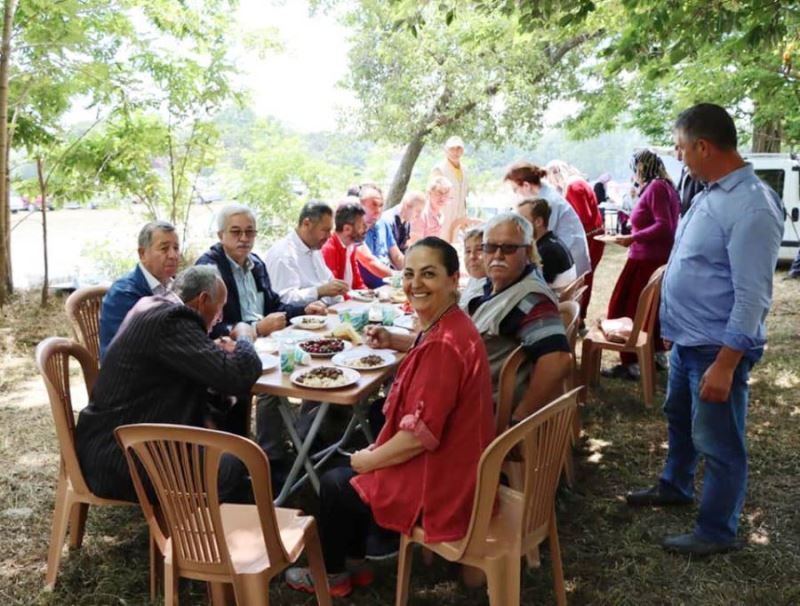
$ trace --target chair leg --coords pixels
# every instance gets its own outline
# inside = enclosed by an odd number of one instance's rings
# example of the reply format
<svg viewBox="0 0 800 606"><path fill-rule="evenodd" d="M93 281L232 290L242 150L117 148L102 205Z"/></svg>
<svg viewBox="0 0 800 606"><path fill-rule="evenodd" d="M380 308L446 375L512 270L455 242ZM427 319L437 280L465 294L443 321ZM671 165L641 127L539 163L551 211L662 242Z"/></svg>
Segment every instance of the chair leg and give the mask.
<svg viewBox="0 0 800 606"><path fill-rule="evenodd" d="M165 606L178 606L178 578L175 573L171 560L169 562L165 557L164 568L164 600Z"/></svg>
<svg viewBox="0 0 800 606"><path fill-rule="evenodd" d="M208 582L208 589L211 606L226 606L235 605L237 601L233 584L220 582ZM255 606L268 606L269 598L268 584L265 589L263 585L258 588L259 590L247 595L246 599L241 602Z"/></svg>
<svg viewBox="0 0 800 606"><path fill-rule="evenodd" d="M555 510L552 510L549 528L549 544L551 555L554 592L555 594L558 606L566 606L567 603L564 582L563 569L560 550L560 546L557 528Z"/></svg>
<svg viewBox="0 0 800 606"><path fill-rule="evenodd" d="M314 584L318 606L331 606L331 598L326 569L321 548L321 543L315 522L308 526L305 532L305 550Z"/></svg>
<svg viewBox="0 0 800 606"><path fill-rule="evenodd" d="M72 506L72 511L70 515L69 531L70 541L70 548L80 548L82 544L89 507L88 503L77 503Z"/></svg>
<svg viewBox="0 0 800 606"><path fill-rule="evenodd" d="M573 488L575 483L575 470L574 455L572 451L572 439L567 447L568 449L564 464L564 478L566 483L569 488Z"/></svg>
<svg viewBox="0 0 800 606"><path fill-rule="evenodd" d="M149 533L149 568L150 578L149 582L150 588L150 598L152 602L156 601L161 573L163 569L163 565L161 561L161 555L156 543L151 533Z"/></svg>
<svg viewBox="0 0 800 606"><path fill-rule="evenodd" d="M637 356L640 368L641 384L645 406L650 407L653 403L655 388L654 382L655 376L654 362L647 347L637 349Z"/></svg>
<svg viewBox="0 0 800 606"><path fill-rule="evenodd" d="M511 557L492 561L486 569L489 599L490 606L519 606L520 602L521 574L519 559Z"/></svg>
<svg viewBox="0 0 800 606"><path fill-rule="evenodd" d="M579 395L579 399L585 402L589 387L592 383L592 361L593 349L592 342L588 340L584 340L582 344L581 369L581 381L586 387Z"/></svg>
<svg viewBox="0 0 800 606"><path fill-rule="evenodd" d="M66 479L62 473L59 477L56 494L47 564L46 587L51 590L54 588L67 532L69 512L71 503L71 492L68 487Z"/></svg>
<svg viewBox="0 0 800 606"><path fill-rule="evenodd" d="M398 566L396 590L395 606L406 606L408 601L410 577L413 560L413 551L412 553L413 544L405 534L401 534L400 546L398 556Z"/></svg>
<svg viewBox="0 0 800 606"><path fill-rule="evenodd" d="M525 557L528 568L531 569L540 568L541 562L539 546L532 547L528 552L525 553Z"/></svg>

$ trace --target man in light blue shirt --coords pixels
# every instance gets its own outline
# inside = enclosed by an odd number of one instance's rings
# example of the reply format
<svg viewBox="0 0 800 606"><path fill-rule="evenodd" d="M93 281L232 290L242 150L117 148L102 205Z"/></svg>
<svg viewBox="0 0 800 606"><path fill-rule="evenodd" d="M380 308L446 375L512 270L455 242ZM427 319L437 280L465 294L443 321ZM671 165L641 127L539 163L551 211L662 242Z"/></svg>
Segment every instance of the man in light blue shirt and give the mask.
<svg viewBox="0 0 800 606"><path fill-rule="evenodd" d="M691 207L680 222L662 286L660 317L662 338L672 343L669 381L664 411L668 421L669 452L658 486L627 495L629 505L692 504L694 496L694 474L699 455L705 458L705 478L694 532L665 538L662 545L669 551L701 556L737 549L736 533L746 491L747 463L745 436L749 371L762 355L766 337L765 320L771 303L772 281L783 229L780 198L754 174L752 166L745 163L736 150L737 136L733 120L722 107L701 103L681 113L675 125L674 135L679 159L683 160L692 177L707 184L693 199Z"/></svg>

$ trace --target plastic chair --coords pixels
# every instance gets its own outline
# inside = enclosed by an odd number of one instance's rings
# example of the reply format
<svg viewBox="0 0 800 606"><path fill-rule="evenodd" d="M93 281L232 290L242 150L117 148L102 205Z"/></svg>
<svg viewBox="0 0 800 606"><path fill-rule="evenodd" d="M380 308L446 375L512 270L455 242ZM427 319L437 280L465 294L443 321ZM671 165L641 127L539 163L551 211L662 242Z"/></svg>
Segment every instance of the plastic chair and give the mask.
<svg viewBox="0 0 800 606"><path fill-rule="evenodd" d="M94 356L98 369L100 360L99 323L102 300L109 288L107 285L78 288L67 299L65 303L65 311L70 322L77 342L87 349Z"/></svg>
<svg viewBox="0 0 800 606"><path fill-rule="evenodd" d="M165 604L177 604L178 578L182 577L210 582L214 604L228 599L232 590L237 604L249 606L269 605L269 581L298 559L305 547L315 583L318 605L330 606L331 601L316 523L313 517L302 515L300 510L273 507L269 464L265 454L253 441L225 432L176 425L140 424L116 428L115 434L125 454L138 498L156 543L164 555ZM251 478L255 505L220 504L217 487L220 457L228 452L243 462ZM168 534L164 533L154 513L154 506L140 476L140 469L144 469L157 498Z"/></svg>
<svg viewBox="0 0 800 606"><path fill-rule="evenodd" d="M93 494L87 485L80 467L75 446L75 421L72 405L69 378L69 358L75 358L81 366L87 394L91 394L98 372L95 359L83 346L65 338L51 337L41 342L37 347L35 354L36 364L42 376L49 398L60 450L60 463L47 565L46 584L50 590L54 587L68 529L70 536L70 548L81 548L89 506L110 505L135 505L135 503L101 498ZM153 553L151 549L151 573L153 569Z"/></svg>
<svg viewBox="0 0 800 606"><path fill-rule="evenodd" d="M413 543L418 543L450 561L480 568L487 576L490 606L518 606L520 602L521 570L520 560L524 555L548 538L552 562L554 591L559 605L566 605L566 598L555 511L555 494L565 456L577 403L576 389L549 404L497 437L485 450L479 462L472 515L466 536L458 541L426 544L422 527L416 526L409 535L401 535L398 566L398 580L395 606L407 605ZM517 445L527 463L523 469L523 489L519 491L499 484L501 468L508 454Z"/></svg>
<svg viewBox="0 0 800 606"><path fill-rule="evenodd" d="M587 387L587 394L589 385L596 385L599 378L602 353L602 349L636 354L640 368L643 397L646 406L651 406L655 393L655 380L656 374L654 358L655 344L652 336L658 313L661 283L666 266L662 266L655 271L640 295L630 336L625 343L616 343L608 340L599 326L593 327L583 339L582 352L582 367L584 383Z"/></svg>
<svg viewBox="0 0 800 606"><path fill-rule="evenodd" d="M580 315L580 305L577 299L559 303L559 311L565 327L567 340L572 354L572 371L565 381L564 393L581 384L581 380L578 370L576 358L576 348ZM565 461L565 472L566 482L570 487L574 486L575 480L574 460L570 452ZM582 427L580 411L574 415L573 434L571 444L575 444L579 438ZM586 290L585 286L578 291Z"/></svg>
<svg viewBox="0 0 800 606"><path fill-rule="evenodd" d="M558 292L559 298L559 302L563 302L573 300L577 300L576 295L581 288L584 287L586 278L589 272L585 272L574 280Z"/></svg>

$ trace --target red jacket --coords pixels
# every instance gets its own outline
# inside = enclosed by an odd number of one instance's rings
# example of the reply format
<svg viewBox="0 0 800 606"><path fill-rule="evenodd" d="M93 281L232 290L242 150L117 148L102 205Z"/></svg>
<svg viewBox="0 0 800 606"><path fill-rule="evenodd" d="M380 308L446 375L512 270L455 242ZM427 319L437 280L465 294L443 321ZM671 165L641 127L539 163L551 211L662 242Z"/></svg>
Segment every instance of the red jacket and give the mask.
<svg viewBox="0 0 800 606"><path fill-rule="evenodd" d="M582 179L578 179L568 183L564 196L576 212L587 234L595 232L599 233L598 228L603 227L603 219L599 209L596 196L590 185Z"/></svg>
<svg viewBox="0 0 800 606"><path fill-rule="evenodd" d="M381 527L408 534L420 518L427 542L457 541L465 536L471 517L478 464L481 454L494 437L492 389L488 359L484 345L471 319L455 305L444 315L419 344L412 348L399 367L384 407L386 421L376 441L378 447L402 430L413 432L426 449L407 461L353 477L351 484L371 510L376 521Z"/></svg>
<svg viewBox="0 0 800 606"><path fill-rule="evenodd" d="M346 249L338 237L334 232L328 239L323 246L321 250L324 260L336 279L344 280L346 257ZM356 257L354 250L350 260L351 266L352 277L351 290L365 289L366 287L356 262Z"/></svg>

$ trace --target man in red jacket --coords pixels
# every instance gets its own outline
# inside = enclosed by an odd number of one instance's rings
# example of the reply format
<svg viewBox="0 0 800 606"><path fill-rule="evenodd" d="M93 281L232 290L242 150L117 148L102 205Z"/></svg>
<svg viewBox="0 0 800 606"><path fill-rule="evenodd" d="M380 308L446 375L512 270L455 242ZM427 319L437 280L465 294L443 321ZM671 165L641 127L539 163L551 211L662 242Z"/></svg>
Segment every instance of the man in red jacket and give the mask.
<svg viewBox="0 0 800 606"><path fill-rule="evenodd" d="M351 290L364 289L366 287L356 263L355 250L363 241L368 228L365 219L365 210L356 198L348 198L337 206L334 219L335 231L322 247L321 251L326 264L337 279L343 280L350 285Z"/></svg>

